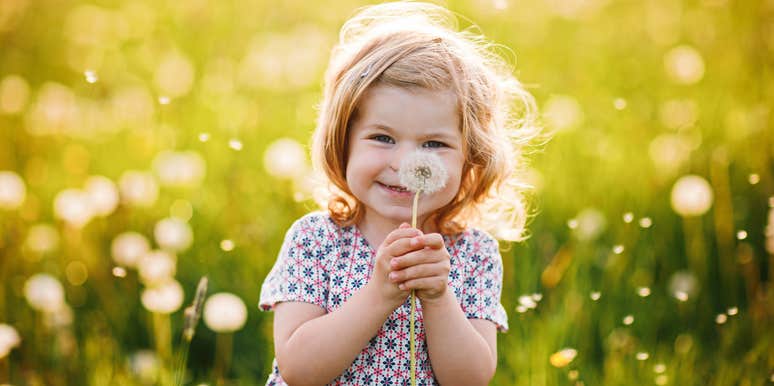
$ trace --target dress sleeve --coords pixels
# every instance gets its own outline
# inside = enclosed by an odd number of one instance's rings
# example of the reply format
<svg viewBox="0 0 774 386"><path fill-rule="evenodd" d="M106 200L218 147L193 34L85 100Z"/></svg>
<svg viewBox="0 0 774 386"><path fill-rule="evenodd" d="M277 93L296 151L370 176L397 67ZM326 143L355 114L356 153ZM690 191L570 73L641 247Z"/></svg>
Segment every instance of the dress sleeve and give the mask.
<svg viewBox="0 0 774 386"><path fill-rule="evenodd" d="M501 296L503 281L503 265L497 241L486 233L474 230L469 245L467 257L469 264L466 277L463 283L463 291L462 308L468 319L485 319L495 323L499 331L504 332L508 331L508 320L506 312L501 303Z"/></svg>
<svg viewBox="0 0 774 386"><path fill-rule="evenodd" d="M325 267L325 250L330 247L322 245L325 229L325 219L320 216L308 215L296 221L286 234L275 264L262 284L259 306L262 311L272 311L276 304L282 302L304 302L314 304L326 309L328 294L328 273Z"/></svg>

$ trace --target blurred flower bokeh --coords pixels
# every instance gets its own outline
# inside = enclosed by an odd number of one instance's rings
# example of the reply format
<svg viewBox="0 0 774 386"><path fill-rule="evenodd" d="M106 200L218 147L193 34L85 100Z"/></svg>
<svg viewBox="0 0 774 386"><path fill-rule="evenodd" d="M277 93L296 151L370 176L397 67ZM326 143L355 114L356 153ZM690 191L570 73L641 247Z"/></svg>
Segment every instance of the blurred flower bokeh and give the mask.
<svg viewBox="0 0 774 386"><path fill-rule="evenodd" d="M319 195L307 156L327 58L341 25L364 1L319 2L113 1L108 2L0 0L0 385L170 385L185 318L183 304L191 304L199 278L207 276L210 289L201 324L191 343L184 383L264 385L273 358L272 315L257 310L260 285L274 262L286 230L295 219L314 208ZM503 243L504 277L503 299L512 330L498 337L498 366L493 385L765 385L774 381L774 136L774 72L774 2L721 0L622 2L602 0L566 1L449 1L447 6L478 25L488 37L512 50L499 49L537 100L550 140L531 155L526 178L535 186L530 207L529 240L515 244Z"/></svg>

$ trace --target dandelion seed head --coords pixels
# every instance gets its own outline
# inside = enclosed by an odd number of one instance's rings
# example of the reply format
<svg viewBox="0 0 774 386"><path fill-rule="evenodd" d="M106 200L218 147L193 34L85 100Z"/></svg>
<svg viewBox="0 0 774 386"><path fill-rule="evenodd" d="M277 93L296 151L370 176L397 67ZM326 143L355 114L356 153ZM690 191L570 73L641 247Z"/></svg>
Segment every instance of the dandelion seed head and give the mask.
<svg viewBox="0 0 774 386"><path fill-rule="evenodd" d="M220 242L220 248L224 251L229 252L227 251L231 251L234 249L235 245L233 241L229 239L225 239Z"/></svg>
<svg viewBox="0 0 774 386"><path fill-rule="evenodd" d="M636 359L640 361L644 361L648 359L649 357L649 353L645 352L637 352L636 355Z"/></svg>
<svg viewBox="0 0 774 386"><path fill-rule="evenodd" d="M119 201L118 189L115 183L107 177L101 176L90 176L85 184L85 192L90 198L92 209L95 215L103 217L110 215L117 208Z"/></svg>
<svg viewBox="0 0 774 386"><path fill-rule="evenodd" d="M662 386L667 384L668 382L668 376L664 374L660 374L655 377L655 381L656 385Z"/></svg>
<svg viewBox="0 0 774 386"><path fill-rule="evenodd" d="M516 307L516 311L519 313L524 313L528 311L530 309L520 304Z"/></svg>
<svg viewBox="0 0 774 386"><path fill-rule="evenodd" d="M131 232L125 232L117 236L111 243L111 251L113 259L119 265L132 268L136 267L139 260L143 256L150 250L150 245L147 239L140 233L129 231Z"/></svg>
<svg viewBox="0 0 774 386"><path fill-rule="evenodd" d="M641 297L648 297L651 293L651 291L649 287L639 287L637 290L637 294Z"/></svg>
<svg viewBox="0 0 774 386"><path fill-rule="evenodd" d="M123 200L132 205L140 207L151 207L156 201L159 194L159 186L152 174L140 171L125 171L119 179L119 189Z"/></svg>
<svg viewBox="0 0 774 386"><path fill-rule="evenodd" d="M717 315L716 314L715 321L717 324L722 324L726 323L727 319L727 315L722 313Z"/></svg>
<svg viewBox="0 0 774 386"><path fill-rule="evenodd" d="M154 250L144 255L140 260L138 264L138 272L141 280L147 285L153 286L171 280L176 271L176 260L175 256L168 252L160 250Z"/></svg>
<svg viewBox="0 0 774 386"><path fill-rule="evenodd" d="M41 312L51 313L61 308L65 305L64 289L59 280L48 274L40 273L32 276L24 283L24 294L27 301L32 308Z"/></svg>
<svg viewBox="0 0 774 386"><path fill-rule="evenodd" d="M25 246L34 252L43 253L54 251L59 246L59 234L56 228L48 224L37 224L30 227L24 242Z"/></svg>
<svg viewBox="0 0 774 386"><path fill-rule="evenodd" d="M759 174L755 173L753 173L748 176L748 181L751 185L755 185L759 183L760 182L760 178Z"/></svg>
<svg viewBox="0 0 774 386"><path fill-rule="evenodd" d="M204 320L206 325L215 332L224 333L237 331L243 327L247 318L247 309L243 301L237 296L233 294L224 292L215 294L208 298L204 306Z"/></svg>
<svg viewBox="0 0 774 386"><path fill-rule="evenodd" d="M629 212L628 212L623 215L623 221L626 223L630 223L633 221L634 217L633 213Z"/></svg>
<svg viewBox="0 0 774 386"><path fill-rule="evenodd" d="M167 281L144 290L141 295L141 303L146 309L152 312L162 314L169 314L178 310L182 305L184 294L182 287L178 282L173 279L168 279Z"/></svg>
<svg viewBox="0 0 774 386"><path fill-rule="evenodd" d="M745 230L739 230L736 235L737 239L739 240L743 240L747 238L748 234Z"/></svg>
<svg viewBox="0 0 774 386"><path fill-rule="evenodd" d="M578 370L573 370L575 369L568 371L568 373L567 375L569 380L573 381L578 379L579 375L579 374Z"/></svg>
<svg viewBox="0 0 774 386"><path fill-rule="evenodd" d="M536 308L537 304L530 295L523 295L518 298L518 300L519 304L527 308L532 309Z"/></svg>
<svg viewBox="0 0 774 386"><path fill-rule="evenodd" d="M549 359L550 362L554 367L561 368L566 366L574 360L577 356L577 350L572 348L565 348L552 354Z"/></svg>
<svg viewBox="0 0 774 386"><path fill-rule="evenodd" d="M92 204L90 195L82 190L76 189L65 189L57 194L54 200L54 211L57 217L61 219L73 227L80 228L84 226L91 220L95 213Z"/></svg>
<svg viewBox="0 0 774 386"><path fill-rule="evenodd" d="M228 143L230 148L233 150L237 151L241 151L243 147L243 145L241 141L237 139L230 139Z"/></svg>
<svg viewBox="0 0 774 386"><path fill-rule="evenodd" d="M666 365L662 363L658 363L653 366L653 371L658 374L664 373L666 370Z"/></svg>
<svg viewBox="0 0 774 386"><path fill-rule="evenodd" d="M627 101L623 98L616 98L613 102L614 108L618 110L622 110L626 108L627 106Z"/></svg>
<svg viewBox="0 0 774 386"><path fill-rule="evenodd" d="M21 338L17 331L14 327L7 324L0 324L0 360L7 356L12 349L18 346L21 342Z"/></svg>
<svg viewBox="0 0 774 386"><path fill-rule="evenodd" d="M680 301L683 302L687 301L688 299L689 298L687 293L682 291L676 291L674 294L675 298Z"/></svg>
<svg viewBox="0 0 774 386"><path fill-rule="evenodd" d="M130 359L130 368L134 376L138 378L144 384L155 384L158 378L160 367L160 361L153 350L140 350L133 354Z"/></svg>
<svg viewBox="0 0 774 386"><path fill-rule="evenodd" d="M713 201L713 193L711 185L703 177L696 175L686 175L676 181L671 192L671 203L674 211L683 217L694 217L704 215L710 208Z"/></svg>
<svg viewBox="0 0 774 386"><path fill-rule="evenodd" d="M619 254L623 253L624 249L624 246L622 245L615 245L613 249L613 251L615 254Z"/></svg>
<svg viewBox="0 0 774 386"><path fill-rule="evenodd" d="M26 194L26 188L23 180L19 175L11 171L0 171L0 209L12 210L20 207L24 201Z"/></svg>
<svg viewBox="0 0 774 386"><path fill-rule="evenodd" d="M306 153L304 146L297 141L291 138L280 138L270 144L265 150L263 159L264 167L268 174L276 178L287 179L299 178L308 172Z"/></svg>
<svg viewBox="0 0 774 386"><path fill-rule="evenodd" d="M578 221L575 219L571 219L567 221L567 224L568 228L572 229L576 229L578 226Z"/></svg>
<svg viewBox="0 0 774 386"><path fill-rule="evenodd" d="M186 222L178 218L169 217L161 220L154 226L154 236L159 246L163 249L173 252L180 252L189 248L193 242L193 232L190 225Z"/></svg>
<svg viewBox="0 0 774 386"><path fill-rule="evenodd" d="M738 307L731 307L727 309L727 314L730 316L734 316L738 314Z"/></svg>
<svg viewBox="0 0 774 386"><path fill-rule="evenodd" d="M634 317L631 315L626 315L622 320L623 324L629 326L627 325L632 325L634 322Z"/></svg>
<svg viewBox="0 0 774 386"><path fill-rule="evenodd" d="M541 301L543 297L544 296L540 293L533 293L531 296L534 301L537 302Z"/></svg>
<svg viewBox="0 0 774 386"><path fill-rule="evenodd" d="M171 100L170 97L166 96L159 96L158 101L159 104L163 105L167 105L169 104Z"/></svg>
<svg viewBox="0 0 774 386"><path fill-rule="evenodd" d="M644 217L639 220L639 224L641 228L650 228L652 225L652 219L649 217Z"/></svg>
<svg viewBox="0 0 774 386"><path fill-rule="evenodd" d="M600 299L601 297L601 292L597 291L594 291L590 293L590 296L591 300L596 301Z"/></svg>
<svg viewBox="0 0 774 386"><path fill-rule="evenodd" d="M118 266L114 267L113 266L112 272L113 276L117 277L118 278L123 278L126 276L127 272L125 268Z"/></svg>
<svg viewBox="0 0 774 386"><path fill-rule="evenodd" d="M398 172L401 184L409 190L416 193L421 192L427 194L433 193L445 187L448 174L440 158L435 154L426 151L418 150L405 157L402 161Z"/></svg>
<svg viewBox="0 0 774 386"><path fill-rule="evenodd" d="M97 82L98 81L98 77L95 71L91 70L85 70L84 73L84 77L87 83L88 83L92 84Z"/></svg>
<svg viewBox="0 0 774 386"><path fill-rule="evenodd" d="M199 141L203 143L209 141L209 140L211 137L212 136L208 133L204 132L200 133L199 132L198 139Z"/></svg>

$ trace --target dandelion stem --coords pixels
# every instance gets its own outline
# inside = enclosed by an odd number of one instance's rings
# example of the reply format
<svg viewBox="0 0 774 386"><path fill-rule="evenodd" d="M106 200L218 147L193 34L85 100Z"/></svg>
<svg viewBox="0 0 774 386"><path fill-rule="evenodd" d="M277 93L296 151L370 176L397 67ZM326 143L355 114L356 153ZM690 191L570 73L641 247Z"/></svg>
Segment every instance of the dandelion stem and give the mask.
<svg viewBox="0 0 774 386"><path fill-rule="evenodd" d="M416 386L416 337L415 328L416 306L416 298L415 291L412 289L410 299L411 308L410 315L410 382L411 386ZM417 222L418 200L421 190L420 190L415 193L412 208L412 227L416 228Z"/></svg>
<svg viewBox="0 0 774 386"><path fill-rule="evenodd" d="M215 373L216 385L223 385L225 382L225 378L227 374L231 358L233 339L232 333L218 333L216 337L216 356Z"/></svg>

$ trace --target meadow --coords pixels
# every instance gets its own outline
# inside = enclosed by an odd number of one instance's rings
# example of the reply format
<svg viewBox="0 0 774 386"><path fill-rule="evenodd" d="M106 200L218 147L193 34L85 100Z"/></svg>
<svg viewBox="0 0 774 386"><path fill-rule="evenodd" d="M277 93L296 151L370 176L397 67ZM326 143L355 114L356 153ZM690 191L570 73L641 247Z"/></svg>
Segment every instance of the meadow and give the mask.
<svg viewBox="0 0 774 386"><path fill-rule="evenodd" d="M263 385L273 359L272 314L257 309L261 284L274 262L287 228L300 216L317 208L308 152L328 56L342 22L367 2L243 1L3 0L0 4L0 385ZM492 385L774 385L774 179L774 0L546 1L472 0L443 3L461 16L461 28L475 27L495 42L538 103L546 141L529 148L525 180L534 187L529 196L528 239L501 243L505 272L502 302L509 315L510 331L498 336L498 369ZM195 323L196 289L204 276L202 322Z"/></svg>

